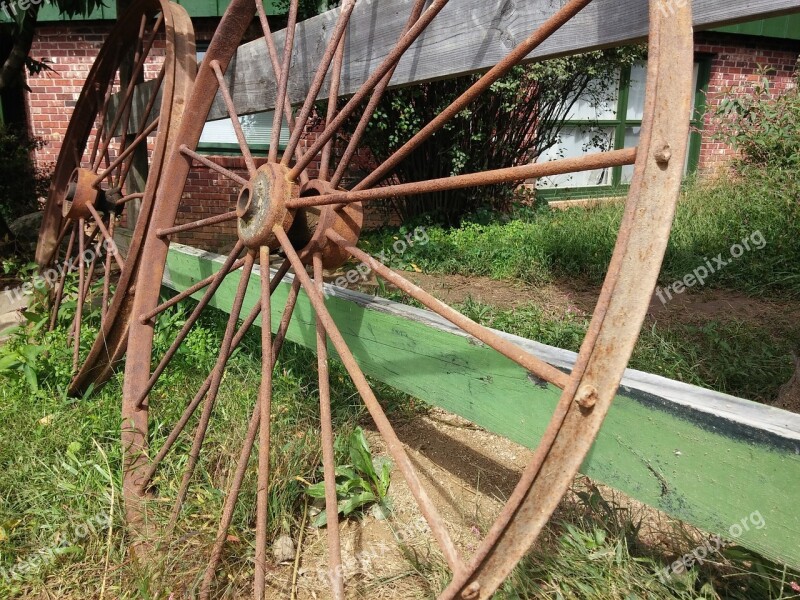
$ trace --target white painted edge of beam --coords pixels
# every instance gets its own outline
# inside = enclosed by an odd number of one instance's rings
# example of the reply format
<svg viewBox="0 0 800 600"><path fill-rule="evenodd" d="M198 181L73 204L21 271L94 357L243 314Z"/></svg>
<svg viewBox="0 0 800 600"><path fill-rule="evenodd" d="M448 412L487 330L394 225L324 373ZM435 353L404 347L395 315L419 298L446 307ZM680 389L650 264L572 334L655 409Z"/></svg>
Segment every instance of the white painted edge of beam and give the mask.
<svg viewBox="0 0 800 600"><path fill-rule="evenodd" d="M626 369L620 386L647 393L682 407L703 413L735 423L767 432L789 440L800 441L800 415L766 405L633 369ZM365 308L416 321L436 329L464 337L473 338L435 313L325 283L325 293L329 296L352 302ZM576 353L543 344L497 330L491 330L558 368L571 370L577 358ZM170 251L222 264L227 257L214 253L172 242ZM174 290L179 289L172 280L167 266L162 284ZM294 276L290 272L284 281L291 282ZM254 271L260 278L260 270L256 264Z"/></svg>

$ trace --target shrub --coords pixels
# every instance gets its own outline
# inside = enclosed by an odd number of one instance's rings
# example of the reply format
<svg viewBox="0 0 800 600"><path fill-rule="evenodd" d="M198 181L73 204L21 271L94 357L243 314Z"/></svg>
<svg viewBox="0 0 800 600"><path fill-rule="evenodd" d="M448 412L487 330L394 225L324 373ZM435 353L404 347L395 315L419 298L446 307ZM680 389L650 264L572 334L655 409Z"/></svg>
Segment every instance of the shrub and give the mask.
<svg viewBox="0 0 800 600"><path fill-rule="evenodd" d="M7 222L38 209L38 198L46 196L49 182L49 174L35 166L31 159L32 152L45 146L43 140L11 127L0 125L0 183L0 218Z"/></svg>
<svg viewBox="0 0 800 600"><path fill-rule="evenodd" d="M760 82L748 93L723 100L718 108L719 135L741 153L740 167L768 167L774 173L786 170L797 172L800 167L800 86L800 74L797 75L797 80L794 87L777 96L773 96L769 79L770 69L762 69Z"/></svg>
<svg viewBox="0 0 800 600"><path fill-rule="evenodd" d="M532 163L544 151L557 143L565 120L579 97L596 105L609 97L619 67L641 58L643 51L639 46L588 53L514 68L410 154L386 180L402 183L419 181ZM364 140L375 159L382 162L392 154L478 80L479 75L469 75L458 78L431 82L391 91L385 96L372 118ZM456 224L467 214L482 206L506 210L512 201L515 184L432 193L395 200L392 206L405 222L413 222L425 214L446 224Z"/></svg>

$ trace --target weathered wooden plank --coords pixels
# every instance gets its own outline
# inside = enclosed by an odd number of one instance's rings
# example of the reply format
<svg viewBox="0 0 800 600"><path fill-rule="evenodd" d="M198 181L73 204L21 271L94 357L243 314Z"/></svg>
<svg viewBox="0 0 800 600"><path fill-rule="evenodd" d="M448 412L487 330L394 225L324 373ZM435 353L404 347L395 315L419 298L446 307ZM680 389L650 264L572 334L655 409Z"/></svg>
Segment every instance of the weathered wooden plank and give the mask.
<svg viewBox="0 0 800 600"><path fill-rule="evenodd" d="M550 0L451 0L402 59L392 79L393 87L484 70L494 65L552 14L561 3ZM645 38L648 26L648 0L595 0L532 54L529 59L542 59L576 52L637 42ZM411 10L412 0L359 0L352 15L348 32L340 93L345 96L354 93L394 47ZM242 46L238 51L229 79L237 111L241 115L274 108L276 81L266 53L264 39L259 39ZM338 14L338 8L298 24L288 96L294 104L303 101ZM759 18L800 11L797 0L694 0L694 23L698 30ZM218 96L209 116L209 120L228 117L224 105ZM660 0L664 11L670 11L674 3L688 0ZM276 43L282 48L284 32L277 32ZM319 97L327 98L327 82Z"/></svg>
<svg viewBox="0 0 800 600"><path fill-rule="evenodd" d="M435 19L425 34L408 50L393 76L391 88L484 70L494 65L556 10L551 1L481 0L452 0ZM648 31L647 0L596 0L529 56L532 61L576 52L643 41ZM413 0L360 0L355 8L348 30L340 94L353 94L393 48L407 19ZM273 109L276 93L276 79L265 53L264 39L258 39L240 47L229 70L228 79L238 114L243 115ZM338 8L298 24L289 85L289 99L296 105L303 101L338 14ZM694 0L694 21L696 29L707 29L749 20L800 11L797 0L732 0L723 3L716 0ZM130 130L140 128L141 113L151 94L152 81L137 87ZM229 117L219 95L207 118L213 120ZM687 0L661 0L665 10L669 11L673 3ZM276 43L282 48L284 31L275 33ZM318 97L327 99L328 81Z"/></svg>
<svg viewBox="0 0 800 600"><path fill-rule="evenodd" d="M800 568L800 515L795 506L800 493L800 416L648 374L628 370L617 398L582 471L592 478L707 531L730 538L731 528L756 511L764 518L765 526L742 531L738 542L771 558ZM555 388L538 386L523 369L427 312L328 285L328 307L364 371L372 377L524 445L535 448L559 395ZM223 258L173 243L164 282L170 289L183 289L215 272ZM310 348L315 348L314 314L306 298L301 296L287 339ZM567 369L574 363L575 354L504 334L556 366ZM211 305L229 311L238 279L232 275L221 287ZM273 323L277 323L289 284L279 286L273 304ZM249 285L245 311L258 300L258 276Z"/></svg>

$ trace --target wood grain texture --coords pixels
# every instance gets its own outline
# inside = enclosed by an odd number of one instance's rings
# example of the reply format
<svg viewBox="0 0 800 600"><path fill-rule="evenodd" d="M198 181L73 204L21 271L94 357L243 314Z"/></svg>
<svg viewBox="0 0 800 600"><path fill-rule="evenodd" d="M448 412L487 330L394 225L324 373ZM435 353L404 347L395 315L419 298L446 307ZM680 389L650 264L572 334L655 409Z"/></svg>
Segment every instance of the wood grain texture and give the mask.
<svg viewBox="0 0 800 600"><path fill-rule="evenodd" d="M704 530L730 539L731 527L757 511L763 516L766 527L744 530L736 542L774 559L800 568L800 517L795 504L800 494L800 416L629 369L613 407L581 472ZM558 389L535 383L523 369L428 312L327 285L328 308L365 373L419 399L459 415L495 433L531 448L535 447L558 399ZM173 243L169 256L164 285L174 290L181 290L217 271L222 257ZM316 342L314 314L306 297L301 295L287 339L314 350ZM574 361L575 354L503 334L556 366L568 369ZM234 274L225 281L211 303L221 310L229 311L239 276ZM272 322L277 324L291 277L275 291ZM247 311L258 299L259 273L254 274L243 310Z"/></svg>
<svg viewBox="0 0 800 600"><path fill-rule="evenodd" d="M562 3L552 0L451 0L416 43L409 48L395 72L391 85L395 87L485 70L493 66L559 8ZM648 0L595 0L532 54L529 59L541 59L588 50L645 40L648 28ZM412 0L360 0L353 13L348 29L340 96L353 94L394 47L411 10ZM276 81L266 53L265 40L259 39L240 47L228 74L237 111L241 115L274 108ZM338 8L298 24L289 87L289 96L294 105L303 101L336 20ZM786 13L800 11L797 0L694 0L694 24L700 29ZM209 115L209 120L228 117L219 96ZM668 12L672 3L686 0L655 0ZM275 35L277 47L283 47L284 32ZM319 98L327 98L327 81Z"/></svg>

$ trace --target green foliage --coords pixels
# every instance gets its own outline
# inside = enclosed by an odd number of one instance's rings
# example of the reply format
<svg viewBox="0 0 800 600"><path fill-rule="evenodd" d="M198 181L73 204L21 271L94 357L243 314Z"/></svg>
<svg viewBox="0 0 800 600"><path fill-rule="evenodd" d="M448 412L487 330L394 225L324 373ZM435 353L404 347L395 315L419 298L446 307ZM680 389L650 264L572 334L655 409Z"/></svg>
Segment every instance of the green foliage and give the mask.
<svg viewBox="0 0 800 600"><path fill-rule="evenodd" d="M770 77L772 69L762 68L760 82L742 93L732 95L721 102L717 112L719 127L719 136L741 153L740 167L768 168L774 174L785 170L797 172L800 168L800 97L800 74L798 74L794 87L778 94L772 91Z"/></svg>
<svg viewBox="0 0 800 600"><path fill-rule="evenodd" d="M386 460L380 461L373 458L363 430L359 426L346 438L337 437L336 445L346 444L349 454L350 464L336 466L336 488L339 514L346 517L358 510L376 503L385 515L388 511L387 495L390 483L390 463ZM325 499L325 485L323 481L307 486L306 493L313 498ZM321 527L327 525L327 513L323 509L314 520L314 526Z"/></svg>
<svg viewBox="0 0 800 600"><path fill-rule="evenodd" d="M695 181L688 182L679 202L659 284L669 285L720 253L730 258L730 247L760 231L766 243L762 249L749 251L707 279L706 287L737 289L755 295L779 295L800 298L800 237L796 233L800 228L800 171L792 173L787 171L779 187L768 175L719 180L711 184ZM475 223L469 218L460 228L428 227L429 244L409 247L403 258L428 272L489 276L498 279L515 279L534 284L550 282L563 278L576 279L592 284L602 283L614 247L624 206L618 202L587 209L521 211L509 217L496 215L493 221ZM390 246L395 230L386 229L366 235L370 244L377 248Z"/></svg>
<svg viewBox="0 0 800 600"><path fill-rule="evenodd" d="M300 0L298 7L298 20L301 21L313 17L322 13L339 4L337 0ZM275 7L283 14L288 14L290 4L290 0L279 0L275 3Z"/></svg>
<svg viewBox="0 0 800 600"><path fill-rule="evenodd" d="M607 99L613 90L618 69L642 57L642 48L636 47L593 52L514 68L415 150L387 178L402 183L420 181L531 163L544 151L556 144L565 119L578 99L582 98L595 105ZM386 159L476 82L480 75L470 75L457 78L426 83L387 92L372 118L364 140L379 163ZM485 188L438 192L396 200L392 206L405 222L414 221L424 214L442 222L452 224L459 222L464 215L481 207L508 208L513 195L514 184Z"/></svg>
<svg viewBox="0 0 800 600"><path fill-rule="evenodd" d="M49 183L49 174L43 170L35 167L31 159L31 154L45 145L41 138L31 137L25 132L0 124L0 182L0 216L9 221L36 210L38 206L38 198L46 196Z"/></svg>

